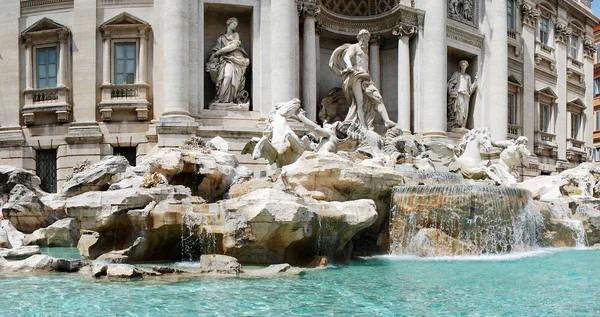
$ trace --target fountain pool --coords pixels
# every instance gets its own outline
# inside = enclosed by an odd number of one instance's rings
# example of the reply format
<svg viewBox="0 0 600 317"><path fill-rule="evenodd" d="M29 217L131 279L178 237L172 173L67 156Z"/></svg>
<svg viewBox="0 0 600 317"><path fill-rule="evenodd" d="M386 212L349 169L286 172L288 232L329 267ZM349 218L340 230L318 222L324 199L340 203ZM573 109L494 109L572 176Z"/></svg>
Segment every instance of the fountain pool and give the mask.
<svg viewBox="0 0 600 317"><path fill-rule="evenodd" d="M301 276L292 277L264 278L201 277L189 279L166 278L125 281L96 280L76 273L68 275L64 274L15 276L0 275L0 316L182 316L296 315L307 316L323 315L340 316L501 316L597 316L600 311L600 303L597 299L600 292L600 270L596 267L600 260L600 251L588 249L538 249L531 252L500 255L447 258L419 258L407 256L385 256L361 259L346 265L310 270Z"/></svg>

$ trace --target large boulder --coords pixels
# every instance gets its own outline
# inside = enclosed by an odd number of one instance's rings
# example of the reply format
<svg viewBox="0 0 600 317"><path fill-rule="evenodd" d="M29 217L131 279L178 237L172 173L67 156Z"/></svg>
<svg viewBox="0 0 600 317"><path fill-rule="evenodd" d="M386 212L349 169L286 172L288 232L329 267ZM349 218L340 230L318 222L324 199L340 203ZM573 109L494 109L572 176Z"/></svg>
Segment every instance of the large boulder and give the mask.
<svg viewBox="0 0 600 317"><path fill-rule="evenodd" d="M215 254L208 254L200 256L200 266L201 272L206 273L233 274L238 274L242 272L242 267L236 258L230 256Z"/></svg>
<svg viewBox="0 0 600 317"><path fill-rule="evenodd" d="M46 255L36 254L38 255L33 255L23 260L15 261L9 261L1 257L0 258L0 271L19 272L46 271L71 272L75 272L83 267L83 262L79 260L65 259L59 259Z"/></svg>
<svg viewBox="0 0 600 317"><path fill-rule="evenodd" d="M32 255L40 254L41 252L39 247L37 246L23 246L21 247L14 248L8 249L0 249L0 257L8 259L16 259L28 257Z"/></svg>
<svg viewBox="0 0 600 317"><path fill-rule="evenodd" d="M58 219L65 216L60 211L56 212L48 207L42 202L37 194L31 189L21 184L16 184L12 189L10 193L10 199L2 208L6 219L10 220L18 230L26 233L30 233L42 227L46 227L54 222Z"/></svg>
<svg viewBox="0 0 600 317"><path fill-rule="evenodd" d="M42 192L40 188L41 180L33 173L29 171L19 168L11 166L4 165L0 165L0 194L4 194L8 193L12 190L15 185L20 184L28 188L33 191L38 192Z"/></svg>
<svg viewBox="0 0 600 317"><path fill-rule="evenodd" d="M574 168L566 170L557 175L547 176L539 176L535 178L527 180L515 185L521 188L527 189L531 191L534 198L547 201L568 197L596 197L600 196L600 167L590 163L583 163Z"/></svg>
<svg viewBox="0 0 600 317"><path fill-rule="evenodd" d="M107 190L111 184L116 183L120 180L119 174L124 173L129 165L129 164L126 158L122 156L107 156L97 163L88 167L77 173L73 174L72 178L67 181L63 186L60 192L60 195L66 197L72 197L86 192Z"/></svg>
<svg viewBox="0 0 600 317"><path fill-rule="evenodd" d="M9 220L0 220L0 231L2 236L6 237L6 242L7 248L19 248L24 245L25 235L16 229L13 225Z"/></svg>
<svg viewBox="0 0 600 317"><path fill-rule="evenodd" d="M346 260L352 248L350 240L355 234L373 224L377 216L374 203L370 200L360 200L349 202L319 202L313 200L307 203L302 199L274 189L260 189L234 199L223 201L221 207L227 213L223 227L222 247L225 254L233 256L246 263L306 263L319 251Z"/></svg>
<svg viewBox="0 0 600 317"><path fill-rule="evenodd" d="M32 245L58 247L70 247L76 245L80 237L79 226L78 222L71 218L65 218L54 223L46 228L41 228L26 237L25 244Z"/></svg>

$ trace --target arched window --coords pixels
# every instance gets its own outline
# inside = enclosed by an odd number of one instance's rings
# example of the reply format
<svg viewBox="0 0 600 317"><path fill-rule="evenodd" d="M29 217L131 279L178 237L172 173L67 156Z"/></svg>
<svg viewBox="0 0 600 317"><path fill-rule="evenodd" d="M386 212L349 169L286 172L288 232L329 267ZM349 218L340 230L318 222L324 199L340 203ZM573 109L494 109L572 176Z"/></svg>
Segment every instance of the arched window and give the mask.
<svg viewBox="0 0 600 317"><path fill-rule="evenodd" d="M321 5L330 10L336 13L348 16L368 16L382 14L394 8L399 2L399 0L320 0Z"/></svg>

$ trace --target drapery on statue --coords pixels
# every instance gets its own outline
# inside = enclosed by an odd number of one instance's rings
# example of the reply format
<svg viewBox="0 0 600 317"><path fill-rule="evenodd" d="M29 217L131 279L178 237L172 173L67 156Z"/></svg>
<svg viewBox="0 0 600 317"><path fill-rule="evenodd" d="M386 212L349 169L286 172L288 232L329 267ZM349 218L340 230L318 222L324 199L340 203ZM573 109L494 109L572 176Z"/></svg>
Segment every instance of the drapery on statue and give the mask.
<svg viewBox="0 0 600 317"><path fill-rule="evenodd" d="M330 59L329 64L330 69L337 75L343 77L343 85L342 87L347 99L352 102L345 120L355 122L366 128L373 130L376 116L378 114L383 118L386 128L390 128L396 125L390 120L385 107L382 101L382 97L372 80L368 72L368 48L370 37L370 33L363 29L357 35L358 43L352 44L345 44L335 49Z"/></svg>
<svg viewBox="0 0 600 317"><path fill-rule="evenodd" d="M471 95L477 87L478 77L478 73L475 77L475 79L472 83L470 75L465 72L469 64L465 59L459 62L460 70L453 73L453 74L448 83L447 123L449 131L462 132L466 131L466 126L469 109L469 104Z"/></svg>
<svg viewBox="0 0 600 317"><path fill-rule="evenodd" d="M206 67L206 71L210 73L211 79L215 83L217 92L213 102L220 103L228 103L243 104L248 102L248 93L244 90L245 82L245 73L250 61L243 47L238 34L235 30L240 22L235 18L231 18L227 20L227 31L219 36L214 46L211 51Z"/></svg>

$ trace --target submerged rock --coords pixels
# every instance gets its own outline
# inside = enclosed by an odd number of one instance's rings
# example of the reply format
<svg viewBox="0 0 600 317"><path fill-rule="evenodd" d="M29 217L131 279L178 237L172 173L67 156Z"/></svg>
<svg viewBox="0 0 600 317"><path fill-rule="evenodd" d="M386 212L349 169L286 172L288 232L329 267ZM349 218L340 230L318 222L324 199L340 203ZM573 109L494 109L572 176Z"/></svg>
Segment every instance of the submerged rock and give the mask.
<svg viewBox="0 0 600 317"><path fill-rule="evenodd" d="M200 258L200 268L202 273L208 273L231 274L238 274L242 272L242 267L236 258L230 256L214 254L209 254L207 255L202 255Z"/></svg>
<svg viewBox="0 0 600 317"><path fill-rule="evenodd" d="M132 265L126 264L107 264L106 273L107 277L111 278L131 278L142 277L143 271L139 269Z"/></svg>
<svg viewBox="0 0 600 317"><path fill-rule="evenodd" d="M2 257L8 259L24 258L27 257L41 253L40 248L37 246L22 246L24 247L20 247L8 249L1 249L0 247L0 257Z"/></svg>
<svg viewBox="0 0 600 317"><path fill-rule="evenodd" d="M46 255L41 255L33 255L23 260L15 261L9 261L1 257L0 258L0 271L17 272L46 271L71 272L75 272L79 270L83 267L83 262L79 260L67 259L59 259Z"/></svg>

